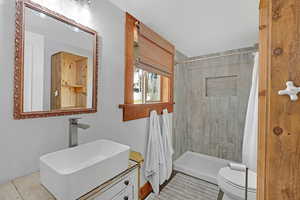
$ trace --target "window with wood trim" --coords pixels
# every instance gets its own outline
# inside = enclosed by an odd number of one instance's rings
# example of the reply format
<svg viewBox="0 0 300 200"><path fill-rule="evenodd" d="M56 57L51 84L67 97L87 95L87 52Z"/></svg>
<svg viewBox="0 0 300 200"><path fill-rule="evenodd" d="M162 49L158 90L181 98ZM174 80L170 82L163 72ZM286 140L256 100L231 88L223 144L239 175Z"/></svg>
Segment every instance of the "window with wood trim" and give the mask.
<svg viewBox="0 0 300 200"><path fill-rule="evenodd" d="M126 29L125 38L126 42L125 63L125 95L124 104L120 105L123 110L123 120L125 121L148 117L151 110L156 110L160 114L164 108L167 108L169 112L173 112L173 79L174 59L175 49L173 45L129 14L126 12Z"/></svg>

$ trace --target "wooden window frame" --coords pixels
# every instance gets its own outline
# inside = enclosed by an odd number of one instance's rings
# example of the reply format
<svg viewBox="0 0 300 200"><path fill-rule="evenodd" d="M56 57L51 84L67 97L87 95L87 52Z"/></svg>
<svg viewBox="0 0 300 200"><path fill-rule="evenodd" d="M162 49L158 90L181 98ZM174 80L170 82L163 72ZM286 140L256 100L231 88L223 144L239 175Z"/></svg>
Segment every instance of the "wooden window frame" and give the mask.
<svg viewBox="0 0 300 200"><path fill-rule="evenodd" d="M151 42L172 55L173 59L172 60L171 72L168 78L170 82L169 83L167 89L163 81L163 77L161 83L161 98L163 102L154 103L138 104L134 104L133 93L133 81L135 66L134 47L135 35L134 30L137 23L141 23L138 20L128 13L126 13L125 36L125 85L124 104L119 105L119 108L123 109L123 121L135 120L142 118L149 117L150 111L155 110L161 115L163 109L168 109L169 113L173 112L173 97L174 75L174 65L175 49L173 45L167 41L157 34L155 34ZM162 43L155 42L156 38Z"/></svg>

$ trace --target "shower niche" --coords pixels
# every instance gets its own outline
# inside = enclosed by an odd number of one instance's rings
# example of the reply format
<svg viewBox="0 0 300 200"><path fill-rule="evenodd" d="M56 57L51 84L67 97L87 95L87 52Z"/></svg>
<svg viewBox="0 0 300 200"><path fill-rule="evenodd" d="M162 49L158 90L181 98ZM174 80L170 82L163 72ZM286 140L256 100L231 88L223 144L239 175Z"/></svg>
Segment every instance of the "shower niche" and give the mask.
<svg viewBox="0 0 300 200"><path fill-rule="evenodd" d="M232 96L237 96L238 80L238 75L228 75L230 76L226 76L206 77L205 80L205 93L206 97L213 97Z"/></svg>

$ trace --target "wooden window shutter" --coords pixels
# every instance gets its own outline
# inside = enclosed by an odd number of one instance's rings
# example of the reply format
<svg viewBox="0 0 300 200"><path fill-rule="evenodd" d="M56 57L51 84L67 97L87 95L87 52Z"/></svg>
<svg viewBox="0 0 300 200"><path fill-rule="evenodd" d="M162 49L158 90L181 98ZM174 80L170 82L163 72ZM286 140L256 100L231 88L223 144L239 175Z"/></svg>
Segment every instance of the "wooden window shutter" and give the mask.
<svg viewBox="0 0 300 200"><path fill-rule="evenodd" d="M126 13L126 27L125 36L126 40L125 47L126 45L125 54L126 61L125 70L125 102L118 107L123 109L123 121L133 120L148 117L151 110L155 110L161 114L163 109L167 108L169 112L173 112L173 90L174 78L173 67L174 63L175 47L170 43L159 35L154 32L128 13ZM134 75L136 67L141 68L149 72L154 72L162 76L160 85L161 91L161 98L159 102L146 103L138 104L134 102Z"/></svg>
<svg viewBox="0 0 300 200"><path fill-rule="evenodd" d="M172 75L173 71L174 56L175 50L174 46L164 39L159 35L143 24L139 22L138 41L138 53L137 57L136 66L145 70L156 73L166 76L170 77Z"/></svg>

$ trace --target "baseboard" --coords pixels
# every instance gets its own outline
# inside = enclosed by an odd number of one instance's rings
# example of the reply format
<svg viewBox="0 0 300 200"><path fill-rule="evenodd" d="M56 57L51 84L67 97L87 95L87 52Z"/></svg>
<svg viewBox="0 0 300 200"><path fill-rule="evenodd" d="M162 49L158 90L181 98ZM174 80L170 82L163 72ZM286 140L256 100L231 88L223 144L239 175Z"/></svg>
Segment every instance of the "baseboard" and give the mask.
<svg viewBox="0 0 300 200"><path fill-rule="evenodd" d="M153 191L151 184L148 182L144 184L140 189L140 199L143 200L147 198L149 194Z"/></svg>

